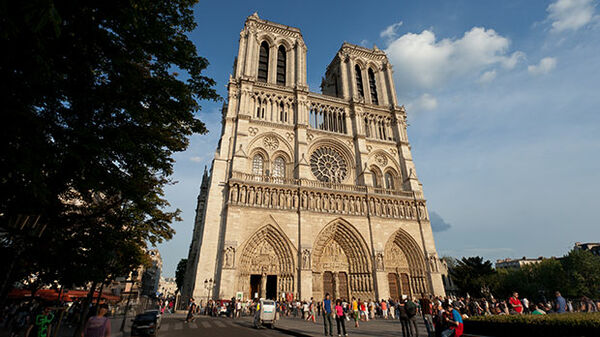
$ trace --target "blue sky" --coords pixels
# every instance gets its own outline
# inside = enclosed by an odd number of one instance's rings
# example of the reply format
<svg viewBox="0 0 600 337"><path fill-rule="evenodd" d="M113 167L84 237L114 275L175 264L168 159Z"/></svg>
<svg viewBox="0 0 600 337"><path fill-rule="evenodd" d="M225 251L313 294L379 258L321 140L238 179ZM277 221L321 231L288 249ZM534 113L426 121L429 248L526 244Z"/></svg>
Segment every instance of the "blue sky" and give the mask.
<svg viewBox="0 0 600 337"><path fill-rule="evenodd" d="M308 48L307 73L310 89L317 92L326 67L344 41L385 50L394 67L394 78L400 104L406 105L410 125L408 131L418 175L423 184L432 218L438 254L458 257L480 255L493 260L506 257L561 256L577 241L600 241L600 224L595 212L600 206L600 16L597 0L555 0L546 1L375 1L368 4L363 1L232 1L202 2L194 8L198 28L190 35L200 54L211 62L206 74L216 80L218 93L226 97L226 86L238 48L239 33L247 16L257 11L261 18L300 28ZM177 233L173 239L159 246L164 263L163 274L172 277L178 260L187 257L191 237L197 195L204 166L210 165L220 132L220 103L202 102L203 110L198 114L211 131L208 135L193 135L189 150L176 154L174 184L165 190L171 205L182 210L183 221L173 224Z"/></svg>

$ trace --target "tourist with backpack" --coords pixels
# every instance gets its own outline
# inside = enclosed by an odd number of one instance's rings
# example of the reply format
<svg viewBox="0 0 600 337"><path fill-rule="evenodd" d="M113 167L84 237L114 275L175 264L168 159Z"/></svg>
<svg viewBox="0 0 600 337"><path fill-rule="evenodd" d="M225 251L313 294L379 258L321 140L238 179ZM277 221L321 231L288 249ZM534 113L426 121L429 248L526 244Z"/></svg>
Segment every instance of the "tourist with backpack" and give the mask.
<svg viewBox="0 0 600 337"><path fill-rule="evenodd" d="M417 319L416 314L417 316L417 305L409 298L406 303L405 306L409 322L409 326L412 331L411 336L419 337L418 336Z"/></svg>

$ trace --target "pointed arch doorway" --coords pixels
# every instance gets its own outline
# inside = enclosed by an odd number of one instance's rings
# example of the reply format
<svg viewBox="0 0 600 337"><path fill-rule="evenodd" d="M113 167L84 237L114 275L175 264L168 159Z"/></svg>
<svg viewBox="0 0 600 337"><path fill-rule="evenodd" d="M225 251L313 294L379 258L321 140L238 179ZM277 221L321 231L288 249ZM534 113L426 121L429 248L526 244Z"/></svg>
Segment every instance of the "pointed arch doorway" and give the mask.
<svg viewBox="0 0 600 337"><path fill-rule="evenodd" d="M294 277L295 261L291 244L285 234L274 226L269 224L259 229L247 241L243 248L238 269L238 288L243 292L246 298L264 298L276 300L286 293L295 293Z"/></svg>
<svg viewBox="0 0 600 337"><path fill-rule="evenodd" d="M327 292L334 298L350 299L352 296L359 297L363 299L374 298L374 294L371 264L366 243L358 231L349 223L342 219L336 219L321 230L314 245L313 262L313 296L318 299L323 298Z"/></svg>
<svg viewBox="0 0 600 337"><path fill-rule="evenodd" d="M409 296L419 296L423 293L431 293L430 288L426 281L426 267L424 255L420 247L412 237L402 229L398 229L390 238L386 244L384 258L384 269L387 273L390 298L399 299L404 295Z"/></svg>

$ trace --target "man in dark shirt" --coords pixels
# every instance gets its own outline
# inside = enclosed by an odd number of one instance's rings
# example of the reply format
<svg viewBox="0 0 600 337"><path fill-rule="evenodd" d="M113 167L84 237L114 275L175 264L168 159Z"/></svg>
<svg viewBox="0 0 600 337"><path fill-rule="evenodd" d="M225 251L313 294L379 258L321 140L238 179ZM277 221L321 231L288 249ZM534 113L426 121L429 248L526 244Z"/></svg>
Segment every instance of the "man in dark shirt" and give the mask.
<svg viewBox="0 0 600 337"><path fill-rule="evenodd" d="M432 303L430 299L429 299L424 293L420 302L421 307L424 321L427 331L429 337L431 337L435 335L435 330L433 325L432 312Z"/></svg>
<svg viewBox="0 0 600 337"><path fill-rule="evenodd" d="M398 304L399 319L400 319L402 330L403 337L410 337L411 335L411 330L409 324L409 317L406 310L405 303L406 305L406 300L400 300Z"/></svg>

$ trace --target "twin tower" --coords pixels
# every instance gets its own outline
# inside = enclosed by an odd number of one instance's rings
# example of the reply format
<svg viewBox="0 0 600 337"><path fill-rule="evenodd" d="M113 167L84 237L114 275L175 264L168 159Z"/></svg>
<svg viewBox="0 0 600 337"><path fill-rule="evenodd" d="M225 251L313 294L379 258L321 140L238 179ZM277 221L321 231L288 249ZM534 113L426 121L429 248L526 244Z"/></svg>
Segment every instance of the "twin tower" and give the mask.
<svg viewBox="0 0 600 337"><path fill-rule="evenodd" d="M421 184L416 175L406 131L406 111L397 102L391 65L383 51L344 43L327 68L320 94L309 91L306 79L306 47L299 29L260 19L256 13L248 17L240 34L239 50L228 86L228 98L223 108L221 137L209 172L204 173L198 203L183 292L184 300L192 296L197 300L232 298L320 299L328 292L335 298L382 299L426 294L443 295L444 291L431 227Z"/></svg>

